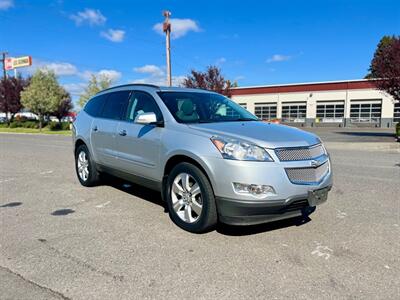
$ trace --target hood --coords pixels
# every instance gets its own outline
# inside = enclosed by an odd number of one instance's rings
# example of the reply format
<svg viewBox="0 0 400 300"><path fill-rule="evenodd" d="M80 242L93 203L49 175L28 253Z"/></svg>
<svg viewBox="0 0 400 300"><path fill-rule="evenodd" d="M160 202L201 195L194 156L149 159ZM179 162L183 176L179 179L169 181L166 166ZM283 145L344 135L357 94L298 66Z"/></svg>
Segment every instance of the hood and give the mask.
<svg viewBox="0 0 400 300"><path fill-rule="evenodd" d="M250 121L248 122L231 122L209 123L189 124L189 128L209 134L211 136L216 135L245 140L256 144L263 147L270 148L307 146L314 145L320 142L320 140L316 135L297 128L284 125L269 123L258 121Z"/></svg>

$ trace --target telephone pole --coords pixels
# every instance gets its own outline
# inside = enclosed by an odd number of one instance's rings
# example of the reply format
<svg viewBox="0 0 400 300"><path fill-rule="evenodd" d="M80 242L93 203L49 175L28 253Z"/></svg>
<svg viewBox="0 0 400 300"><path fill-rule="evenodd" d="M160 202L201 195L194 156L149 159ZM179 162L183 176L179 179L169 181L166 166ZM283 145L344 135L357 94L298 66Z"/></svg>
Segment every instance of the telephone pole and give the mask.
<svg viewBox="0 0 400 300"><path fill-rule="evenodd" d="M5 80L7 78L7 74L5 64L6 55L9 53L6 52L2 52L1 55L2 53L2 57L1 61L3 65L3 74Z"/></svg>
<svg viewBox="0 0 400 300"><path fill-rule="evenodd" d="M166 10L164 12L163 10L163 15L165 18L163 25L163 30L166 34L166 54L167 74L167 84L168 86L172 86L171 66L170 47L170 37L171 27L170 20L171 12Z"/></svg>

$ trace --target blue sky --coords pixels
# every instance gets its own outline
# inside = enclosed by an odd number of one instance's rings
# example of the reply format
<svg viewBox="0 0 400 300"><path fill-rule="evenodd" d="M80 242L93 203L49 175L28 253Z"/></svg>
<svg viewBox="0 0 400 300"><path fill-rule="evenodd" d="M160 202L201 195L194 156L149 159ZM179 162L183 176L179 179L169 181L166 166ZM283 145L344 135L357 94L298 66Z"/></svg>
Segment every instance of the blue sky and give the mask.
<svg viewBox="0 0 400 300"><path fill-rule="evenodd" d="M172 10L173 25L172 54L172 70L175 82L179 82L192 68L201 70L211 63L220 66L226 77L232 80L238 80L239 86L363 78L366 73L377 43L383 35L400 34L400 1L349 1L252 1L207 1L146 1L38 0L0 0L0 50L7 50L11 56L30 55L34 58L34 68L22 70L26 73L37 67L47 67L55 70L60 80L76 98L92 72L111 75L116 84L136 81L162 83L165 79L165 37L158 32L157 23L162 22L162 9Z"/></svg>

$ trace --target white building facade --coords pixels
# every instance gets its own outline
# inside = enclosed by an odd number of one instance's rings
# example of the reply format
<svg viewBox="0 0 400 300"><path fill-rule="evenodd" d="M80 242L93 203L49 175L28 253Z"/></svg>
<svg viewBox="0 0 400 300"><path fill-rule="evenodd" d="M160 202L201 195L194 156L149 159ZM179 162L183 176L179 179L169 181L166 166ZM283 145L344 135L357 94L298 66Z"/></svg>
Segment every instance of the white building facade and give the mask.
<svg viewBox="0 0 400 300"><path fill-rule="evenodd" d="M392 97L385 93L376 89L372 81L365 80L353 80L349 81L320 82L296 84L241 87L232 89L232 100L241 105L261 119L272 121L276 120L282 123L303 127L315 127L320 126L333 127L380 127L384 128L393 127L400 119L400 102L395 103Z"/></svg>

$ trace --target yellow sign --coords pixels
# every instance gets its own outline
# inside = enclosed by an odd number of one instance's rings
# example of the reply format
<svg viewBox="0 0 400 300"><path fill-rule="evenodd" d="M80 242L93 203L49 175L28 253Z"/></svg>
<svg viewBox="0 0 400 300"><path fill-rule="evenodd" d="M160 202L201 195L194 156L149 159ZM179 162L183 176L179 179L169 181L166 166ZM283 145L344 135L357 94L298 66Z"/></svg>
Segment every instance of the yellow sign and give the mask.
<svg viewBox="0 0 400 300"><path fill-rule="evenodd" d="M32 60L31 56L25 56L23 57L11 58L12 60L12 69L18 68L21 67L26 67L32 65Z"/></svg>

